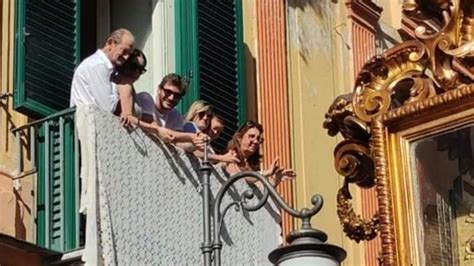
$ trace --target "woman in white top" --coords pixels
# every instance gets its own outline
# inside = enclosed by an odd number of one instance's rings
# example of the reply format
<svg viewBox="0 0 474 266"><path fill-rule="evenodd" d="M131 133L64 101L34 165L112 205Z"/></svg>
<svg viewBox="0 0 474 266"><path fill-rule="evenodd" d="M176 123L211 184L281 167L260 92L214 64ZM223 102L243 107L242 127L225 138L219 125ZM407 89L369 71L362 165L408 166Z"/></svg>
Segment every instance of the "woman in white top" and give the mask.
<svg viewBox="0 0 474 266"><path fill-rule="evenodd" d="M146 67L147 61L143 52L138 49L134 49L129 57L122 66L117 66L112 76L112 80L116 87L119 95L119 103L115 112L118 115L120 115L121 121L127 127L131 122L131 116L141 119L141 114L139 108L135 103L136 93L133 84L142 74L146 72Z"/></svg>

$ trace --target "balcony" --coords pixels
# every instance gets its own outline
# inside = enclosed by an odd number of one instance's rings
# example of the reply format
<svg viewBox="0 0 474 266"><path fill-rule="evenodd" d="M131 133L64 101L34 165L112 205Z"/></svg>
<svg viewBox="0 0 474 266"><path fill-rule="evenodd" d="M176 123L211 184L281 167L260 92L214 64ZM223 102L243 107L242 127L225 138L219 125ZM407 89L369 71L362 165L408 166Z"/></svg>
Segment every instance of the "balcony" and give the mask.
<svg viewBox="0 0 474 266"><path fill-rule="evenodd" d="M112 114L86 107L78 110L74 117L74 110L68 110L16 130L15 132L28 131L36 139L32 142L36 161L38 192L36 199L37 244L64 254L81 246L81 234L85 234L85 245L82 250L68 254L76 261L81 254L87 263L124 264L130 265L155 263L201 265L202 221L201 183L198 159L173 145L166 144L138 129L130 130L124 129ZM223 245L222 256L224 264L269 264L267 254L280 244L280 211L270 202L258 212L237 211L230 207L222 227ZM236 183L222 205L224 207L241 200L240 196L245 190L252 189L259 195L259 190L242 181ZM211 199L228 176L220 167L214 166L211 177ZM81 233L79 207L87 211L87 221ZM81 163L83 180L79 178L79 163ZM80 139L81 160L79 162L78 139ZM79 205L80 190L83 199ZM78 133L74 132L74 123ZM62 255L67 260L68 256Z"/></svg>

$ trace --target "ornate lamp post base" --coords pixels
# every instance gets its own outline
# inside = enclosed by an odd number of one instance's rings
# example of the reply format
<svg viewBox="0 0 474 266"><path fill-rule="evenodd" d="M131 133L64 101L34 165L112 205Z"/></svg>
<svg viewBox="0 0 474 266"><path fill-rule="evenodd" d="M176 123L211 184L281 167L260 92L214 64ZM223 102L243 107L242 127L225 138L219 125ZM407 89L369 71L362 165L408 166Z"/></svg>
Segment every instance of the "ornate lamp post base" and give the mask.
<svg viewBox="0 0 474 266"><path fill-rule="evenodd" d="M272 251L268 256L271 263L282 266L295 265L299 265L303 266L308 265L322 265L335 266L340 264L346 258L346 252L341 248L337 246L325 243L327 236L324 232L311 228L301 228L301 229L291 232L287 238L289 245L278 248Z"/></svg>

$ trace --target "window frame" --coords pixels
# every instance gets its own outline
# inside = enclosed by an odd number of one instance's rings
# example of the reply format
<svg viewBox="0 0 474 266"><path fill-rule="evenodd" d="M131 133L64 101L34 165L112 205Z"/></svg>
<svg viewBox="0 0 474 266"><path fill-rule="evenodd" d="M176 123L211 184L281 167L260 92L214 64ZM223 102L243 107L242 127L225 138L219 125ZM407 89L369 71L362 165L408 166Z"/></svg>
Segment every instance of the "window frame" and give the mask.
<svg viewBox="0 0 474 266"><path fill-rule="evenodd" d="M176 72L191 79L186 95L181 100L179 107L180 111L184 114L192 103L200 98L199 58L198 11L198 0L176 0L175 14L176 62ZM243 37L243 13L242 0L233 0L235 4L236 20L236 35L237 77L238 117L239 123L243 123L247 118L247 99L246 91L244 42ZM189 30L193 36L189 39Z"/></svg>
<svg viewBox="0 0 474 266"><path fill-rule="evenodd" d="M45 117L59 111L45 104L39 102L26 96L25 75L25 42L27 37L25 26L26 28L26 1L32 1L30 0L15 0L15 22L14 61L14 72L13 107L14 109L19 112L34 118L40 118ZM75 36L75 52L73 56L75 57L75 62L76 66L80 60L80 30L81 32L80 23L80 0L73 0L76 4L76 12L74 20L75 21L74 25L76 29Z"/></svg>

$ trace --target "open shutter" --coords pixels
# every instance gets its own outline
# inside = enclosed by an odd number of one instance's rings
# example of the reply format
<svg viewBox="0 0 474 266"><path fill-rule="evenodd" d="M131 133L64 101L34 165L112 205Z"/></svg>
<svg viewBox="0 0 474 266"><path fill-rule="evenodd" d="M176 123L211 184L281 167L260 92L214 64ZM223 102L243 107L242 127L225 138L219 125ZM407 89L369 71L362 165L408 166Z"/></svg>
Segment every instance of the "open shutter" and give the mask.
<svg viewBox="0 0 474 266"><path fill-rule="evenodd" d="M59 251L66 251L77 247L78 243L78 234L77 185L74 156L75 147L74 130L74 114L68 111L68 114L59 116L55 115L55 118L48 120L41 124L36 131L38 132L38 181L37 214L37 243L42 246Z"/></svg>
<svg viewBox="0 0 474 266"><path fill-rule="evenodd" d="M199 51L198 42L197 17L197 0L176 0L175 6L176 44L176 72L182 76L188 78L190 83L185 96L180 100L179 108L184 115L188 108L195 100L199 99L199 60L198 55Z"/></svg>
<svg viewBox="0 0 474 266"><path fill-rule="evenodd" d="M16 0L16 35L14 108L32 117L44 117L69 106L70 86L75 66L79 63L80 48L79 43L79 0L49 1L25 0Z"/></svg>
<svg viewBox="0 0 474 266"><path fill-rule="evenodd" d="M244 78L244 61L242 57L243 45L241 23L241 0L235 0L233 1L199 1L198 9L199 47L199 62L200 98L209 102L213 105L216 113L224 119L225 127L221 137L215 141L216 150L223 150L227 146L227 142L231 139L233 134L246 117L244 99L245 99Z"/></svg>
<svg viewBox="0 0 474 266"><path fill-rule="evenodd" d="M215 147L221 151L226 147L233 134L246 117L244 78L245 71L244 67L242 25L242 5L241 0L225 1L215 1L195 0L188 2L181 1L177 7L180 11L177 15L177 46L177 72L183 74L192 73L191 91L182 104L182 110L185 111L194 100L201 99L208 101L214 106L216 114L223 118L225 123L224 131L219 139L215 141Z"/></svg>

